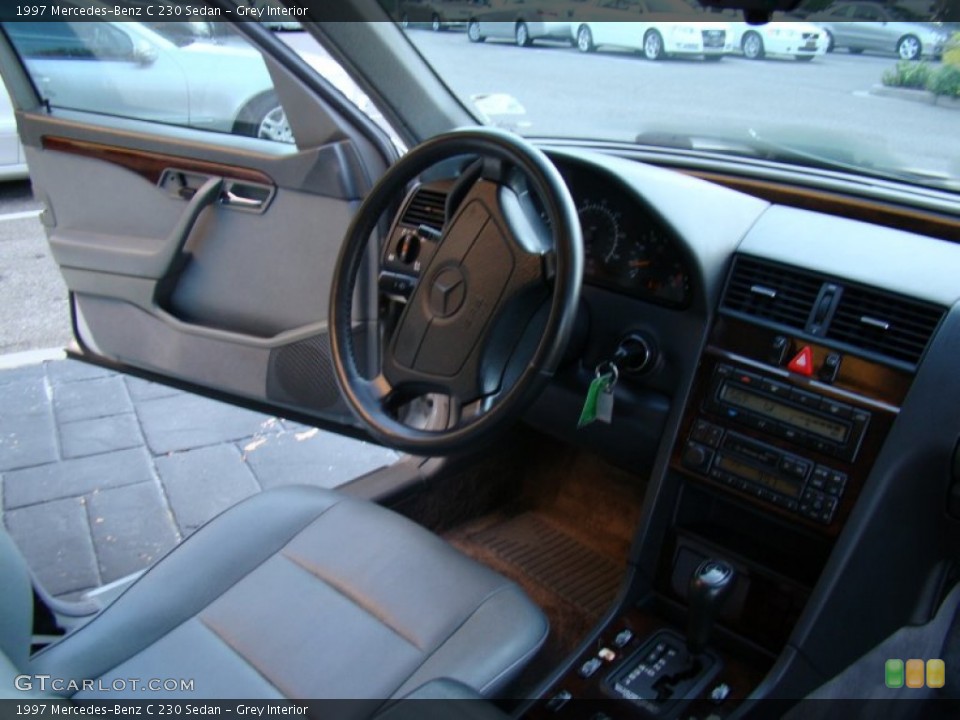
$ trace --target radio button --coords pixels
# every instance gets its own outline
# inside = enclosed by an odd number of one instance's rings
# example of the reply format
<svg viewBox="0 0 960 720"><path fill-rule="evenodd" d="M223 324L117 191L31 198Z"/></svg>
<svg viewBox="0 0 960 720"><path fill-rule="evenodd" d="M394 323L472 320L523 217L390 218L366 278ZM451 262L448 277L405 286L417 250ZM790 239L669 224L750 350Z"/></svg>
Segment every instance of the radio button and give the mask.
<svg viewBox="0 0 960 720"><path fill-rule="evenodd" d="M834 518L837 506L837 499L832 497L827 497L824 502L824 506L820 513L818 520L824 524L830 524Z"/></svg>
<svg viewBox="0 0 960 720"><path fill-rule="evenodd" d="M784 457L781 461L780 468L783 472L795 478L802 480L806 479L810 466L809 462L790 457Z"/></svg>
<svg viewBox="0 0 960 720"><path fill-rule="evenodd" d="M723 377L728 377L733 374L733 369L730 365L724 364L718 364L715 371L716 375Z"/></svg>
<svg viewBox="0 0 960 720"><path fill-rule="evenodd" d="M835 417L847 418L851 417L853 410L851 406L829 399L823 399L820 404L819 409L828 414Z"/></svg>
<svg viewBox="0 0 960 720"><path fill-rule="evenodd" d="M847 479L847 475L841 472L830 470L829 473L825 489L827 493L837 498L841 497L845 489Z"/></svg>
<svg viewBox="0 0 960 720"><path fill-rule="evenodd" d="M723 433L723 429L719 426L713 424L701 419L697 420L691 433L691 438L699 442L716 448L720 443Z"/></svg>
<svg viewBox="0 0 960 720"><path fill-rule="evenodd" d="M809 483L810 487L814 488L818 490L822 490L826 488L830 477L830 471L826 468L822 466L817 466L814 471Z"/></svg>
<svg viewBox="0 0 960 720"><path fill-rule="evenodd" d="M768 394L773 396L785 398L789 397L791 390L790 386L783 383L773 381L764 379L761 384L761 389Z"/></svg>
<svg viewBox="0 0 960 720"><path fill-rule="evenodd" d="M781 430L781 436L785 439L789 440L793 442L798 442L802 436L801 432L795 429L788 427L783 426Z"/></svg>
<svg viewBox="0 0 960 720"><path fill-rule="evenodd" d="M799 390L792 390L790 397L791 400L805 407L819 409L821 397L818 395Z"/></svg>

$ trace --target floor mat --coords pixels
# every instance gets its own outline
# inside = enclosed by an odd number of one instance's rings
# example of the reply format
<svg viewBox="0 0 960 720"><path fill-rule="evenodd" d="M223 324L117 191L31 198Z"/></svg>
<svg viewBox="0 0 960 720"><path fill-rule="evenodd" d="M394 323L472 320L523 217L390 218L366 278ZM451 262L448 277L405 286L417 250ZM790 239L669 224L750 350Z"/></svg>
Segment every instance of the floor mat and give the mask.
<svg viewBox="0 0 960 720"><path fill-rule="evenodd" d="M620 581L622 568L612 560L584 545L551 524L538 514L530 512L507 520L470 535L469 541L482 545L504 562L511 565L549 591L589 616L598 619L614 597Z"/></svg>
<svg viewBox="0 0 960 720"><path fill-rule="evenodd" d="M579 541L547 515L535 511L512 516L498 514L482 518L446 534L446 539L463 552L517 583L549 618L551 629L544 647L514 685L515 691L523 696L575 649L613 601L623 575L623 565Z"/></svg>

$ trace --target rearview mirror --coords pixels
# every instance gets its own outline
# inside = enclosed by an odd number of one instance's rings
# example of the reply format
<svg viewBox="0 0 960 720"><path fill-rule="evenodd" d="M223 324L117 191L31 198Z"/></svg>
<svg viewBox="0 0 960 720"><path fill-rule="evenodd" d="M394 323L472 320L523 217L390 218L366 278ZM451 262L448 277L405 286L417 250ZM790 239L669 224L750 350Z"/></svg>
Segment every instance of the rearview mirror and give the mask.
<svg viewBox="0 0 960 720"><path fill-rule="evenodd" d="M771 14L775 12L787 12L796 9L800 4L802 0L696 0L701 6L708 8L714 8L720 10L742 10L745 18L749 22L764 22L769 21Z"/></svg>

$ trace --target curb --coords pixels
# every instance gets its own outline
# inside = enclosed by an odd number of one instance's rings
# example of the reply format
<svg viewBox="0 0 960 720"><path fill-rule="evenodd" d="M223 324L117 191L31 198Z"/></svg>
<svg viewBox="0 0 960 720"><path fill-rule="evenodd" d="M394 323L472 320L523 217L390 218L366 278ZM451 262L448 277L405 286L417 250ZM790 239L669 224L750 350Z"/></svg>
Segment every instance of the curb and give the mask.
<svg viewBox="0 0 960 720"><path fill-rule="evenodd" d="M12 369L39 364L51 360L62 360L66 358L66 352L61 348L50 348L48 349L33 350L0 355L0 371Z"/></svg>
<svg viewBox="0 0 960 720"><path fill-rule="evenodd" d="M960 99L943 97L938 97L926 90L892 87L876 84L870 89L869 93L877 96L894 98L954 110L960 110Z"/></svg>

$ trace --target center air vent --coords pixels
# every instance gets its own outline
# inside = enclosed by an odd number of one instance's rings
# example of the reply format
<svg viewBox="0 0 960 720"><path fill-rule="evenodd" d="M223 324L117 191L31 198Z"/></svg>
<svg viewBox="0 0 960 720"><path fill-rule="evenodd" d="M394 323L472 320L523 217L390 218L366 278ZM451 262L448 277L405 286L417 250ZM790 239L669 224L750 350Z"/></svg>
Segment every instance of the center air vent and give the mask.
<svg viewBox="0 0 960 720"><path fill-rule="evenodd" d="M944 314L941 308L879 291L852 286L847 286L826 334L828 339L854 346L861 349L914 365L918 363L932 335Z"/></svg>
<svg viewBox="0 0 960 720"><path fill-rule="evenodd" d="M815 275L794 269L759 261L740 255L736 260L723 302L724 309L736 313L762 319L801 331L806 327L824 281Z"/></svg>
<svg viewBox="0 0 960 720"><path fill-rule="evenodd" d="M420 187L410 201L403 215L401 222L416 228L422 224L441 232L445 223L446 193Z"/></svg>

